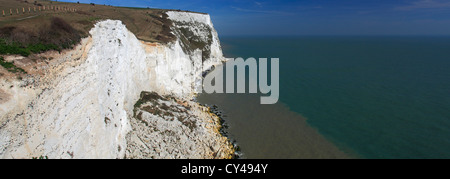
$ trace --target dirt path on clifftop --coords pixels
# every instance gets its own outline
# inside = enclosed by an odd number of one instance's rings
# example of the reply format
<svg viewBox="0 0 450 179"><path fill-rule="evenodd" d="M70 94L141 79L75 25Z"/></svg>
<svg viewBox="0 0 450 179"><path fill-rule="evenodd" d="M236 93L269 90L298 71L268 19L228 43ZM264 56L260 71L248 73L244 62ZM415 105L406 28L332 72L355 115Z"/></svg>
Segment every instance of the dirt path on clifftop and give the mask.
<svg viewBox="0 0 450 179"><path fill-rule="evenodd" d="M35 16L30 16L23 18L16 19L15 21L19 21L32 18L39 16L40 15L33 15Z"/></svg>

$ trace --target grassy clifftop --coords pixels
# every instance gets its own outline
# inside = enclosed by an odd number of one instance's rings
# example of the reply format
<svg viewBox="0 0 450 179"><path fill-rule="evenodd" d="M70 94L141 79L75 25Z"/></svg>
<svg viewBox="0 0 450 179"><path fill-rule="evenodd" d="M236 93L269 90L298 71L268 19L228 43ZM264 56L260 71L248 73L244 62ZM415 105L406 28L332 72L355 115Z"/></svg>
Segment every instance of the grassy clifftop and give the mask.
<svg viewBox="0 0 450 179"><path fill-rule="evenodd" d="M175 36L171 32L170 27L172 23L167 17L165 13L168 10L147 8L137 8L115 7L106 5L57 2L45 0L36 1L28 0L0 0L0 13L6 12L0 16L0 54L18 54L26 56L32 53L36 53L48 50L59 50L70 47L78 42L83 37L88 36L90 30L97 21L104 19L112 19L121 20L127 27L132 32L141 40L152 42L167 43L175 40Z"/></svg>

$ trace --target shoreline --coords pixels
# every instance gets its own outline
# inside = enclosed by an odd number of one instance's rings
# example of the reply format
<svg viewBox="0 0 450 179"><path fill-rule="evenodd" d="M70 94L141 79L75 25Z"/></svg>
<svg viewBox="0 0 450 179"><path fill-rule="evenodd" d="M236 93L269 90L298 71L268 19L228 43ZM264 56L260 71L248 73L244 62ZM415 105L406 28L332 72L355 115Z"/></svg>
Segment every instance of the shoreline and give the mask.
<svg viewBox="0 0 450 179"><path fill-rule="evenodd" d="M228 126L227 131L228 137L236 143L242 158L339 158L360 158L354 154L342 149L319 133L317 129L309 125L306 121L307 119L295 112L290 110L285 104L278 103L273 106L266 106L261 109L257 107L253 107L248 103L247 108L245 104L239 104L239 100L251 103L259 100L260 98L252 99L244 95L216 94L200 94L198 98L198 102L204 105L213 106L218 106L221 113Z"/></svg>
<svg viewBox="0 0 450 179"><path fill-rule="evenodd" d="M226 137L233 147L234 152L233 155L233 159L241 159L244 154L241 152L238 141L236 139L232 138L228 130L229 126L229 125L226 119L225 118L226 116L222 110L217 105L213 104L212 105L206 104L202 104L199 102L195 102L198 104L207 108L209 113L213 115L218 118L220 127L218 131L219 131L220 135Z"/></svg>

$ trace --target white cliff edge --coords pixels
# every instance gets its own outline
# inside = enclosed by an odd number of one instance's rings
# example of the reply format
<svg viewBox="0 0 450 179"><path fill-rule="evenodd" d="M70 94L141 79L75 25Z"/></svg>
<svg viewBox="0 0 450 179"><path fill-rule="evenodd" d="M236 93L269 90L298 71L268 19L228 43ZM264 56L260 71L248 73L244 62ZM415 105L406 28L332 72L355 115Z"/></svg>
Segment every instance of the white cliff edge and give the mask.
<svg viewBox="0 0 450 179"><path fill-rule="evenodd" d="M189 115L177 114L176 117L187 116L191 120L197 120L195 135L207 135L208 137L196 136L211 141L192 140L192 136L182 136L193 151L204 151L202 155L182 149L176 149L177 143L173 142L169 145L174 148L175 153L160 152L151 154L153 158L201 158L217 156L217 153L193 147L211 148L211 150L227 151L229 146L226 139L217 133L217 119L207 113L207 109L188 101L194 94L203 70L222 62L223 58L218 38L208 15L180 12L167 12L171 21L193 22L203 24L211 29L210 58L203 60L200 49L188 54L182 50L183 41L178 40L167 45L155 43L140 42L119 20L107 20L98 22L90 32L90 37L85 39L74 49L61 54L51 53L45 54L55 58L48 63L38 67L46 72L41 75L30 76L22 80L1 79L0 86L2 97L0 104L0 158L29 158L43 156L51 158L124 158L128 153L138 157L145 157L129 147L127 143L131 142L135 145L149 146L143 142L136 144L134 139L138 136L147 134L136 133L131 130L137 130L135 104L138 100L142 91L153 91L160 95L169 95L186 102L182 103L175 101L169 102L159 101L177 109L187 105L190 110ZM157 121L166 118L150 114L142 114L146 120L156 120L154 127L160 127ZM179 127L183 124L192 124L181 120L168 126ZM167 141L158 141L158 145L165 143ZM199 142L208 144L198 146ZM175 154L184 150L184 153Z"/></svg>

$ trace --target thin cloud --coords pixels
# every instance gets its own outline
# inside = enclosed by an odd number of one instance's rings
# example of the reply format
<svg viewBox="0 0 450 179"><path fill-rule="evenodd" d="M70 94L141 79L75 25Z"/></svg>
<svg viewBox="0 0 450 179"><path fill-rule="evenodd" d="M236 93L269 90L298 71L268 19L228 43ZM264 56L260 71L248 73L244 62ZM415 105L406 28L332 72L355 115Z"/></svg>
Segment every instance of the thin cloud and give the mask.
<svg viewBox="0 0 450 179"><path fill-rule="evenodd" d="M231 6L231 8L237 11L243 12L256 13L270 14L287 15L292 15L292 13L282 11L278 11L262 10L247 9Z"/></svg>
<svg viewBox="0 0 450 179"><path fill-rule="evenodd" d="M253 2L257 5L255 6L262 7L262 3L257 1L255 1Z"/></svg>
<svg viewBox="0 0 450 179"><path fill-rule="evenodd" d="M445 1L427 0L419 0L414 2L413 2L410 4L405 6L401 6L394 9L397 10L401 10L405 11L421 9L437 9L450 8L450 3L449 1L443 2Z"/></svg>

